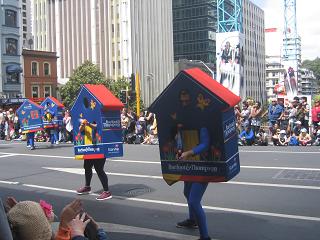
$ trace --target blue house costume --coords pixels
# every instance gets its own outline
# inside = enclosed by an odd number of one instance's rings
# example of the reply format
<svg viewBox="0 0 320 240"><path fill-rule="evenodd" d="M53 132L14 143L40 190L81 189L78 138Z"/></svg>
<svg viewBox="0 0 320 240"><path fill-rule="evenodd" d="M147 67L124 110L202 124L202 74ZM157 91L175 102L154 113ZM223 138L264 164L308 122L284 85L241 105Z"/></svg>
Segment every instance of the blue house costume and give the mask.
<svg viewBox="0 0 320 240"><path fill-rule="evenodd" d="M191 228L199 226L200 238L202 240L210 239L208 232L205 214L202 208L201 203L202 196L205 192L209 182L217 182L228 181L238 174L240 170L240 166L238 148L238 137L236 129L236 121L233 107L240 101L240 98L224 87L198 68L181 71L175 78L152 104L148 110L156 114L157 118L160 155L163 178L170 186L178 181L184 181L184 194L187 200L189 209L189 219L178 223L176 227L184 227Z"/></svg>

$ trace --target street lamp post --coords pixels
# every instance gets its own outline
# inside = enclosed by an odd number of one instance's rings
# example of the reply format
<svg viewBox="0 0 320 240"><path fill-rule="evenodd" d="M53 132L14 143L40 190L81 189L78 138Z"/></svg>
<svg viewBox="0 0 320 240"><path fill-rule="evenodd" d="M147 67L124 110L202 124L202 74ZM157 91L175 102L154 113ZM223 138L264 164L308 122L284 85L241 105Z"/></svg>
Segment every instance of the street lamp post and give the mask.
<svg viewBox="0 0 320 240"><path fill-rule="evenodd" d="M146 104L150 105L152 96L154 96L150 93L153 93L152 83L154 80L154 74L152 73L150 73L146 75L145 76L147 80L147 84L148 90L147 89L148 93L147 95L148 103Z"/></svg>
<svg viewBox="0 0 320 240"><path fill-rule="evenodd" d="M199 63L203 65L203 67L204 65L206 69L210 72L213 79L214 79L215 75L214 76L214 71L210 68L209 67L209 66L202 61L200 60L188 60L191 62L195 63Z"/></svg>

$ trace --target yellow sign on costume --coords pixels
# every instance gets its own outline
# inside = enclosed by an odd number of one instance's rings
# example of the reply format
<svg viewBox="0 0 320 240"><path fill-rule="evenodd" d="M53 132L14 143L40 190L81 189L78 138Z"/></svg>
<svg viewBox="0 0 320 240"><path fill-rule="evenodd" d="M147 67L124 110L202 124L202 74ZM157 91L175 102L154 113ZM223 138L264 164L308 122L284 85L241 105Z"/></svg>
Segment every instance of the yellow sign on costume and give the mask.
<svg viewBox="0 0 320 240"><path fill-rule="evenodd" d="M85 126L85 129L84 142L85 145L91 145L92 143L92 128L89 126Z"/></svg>

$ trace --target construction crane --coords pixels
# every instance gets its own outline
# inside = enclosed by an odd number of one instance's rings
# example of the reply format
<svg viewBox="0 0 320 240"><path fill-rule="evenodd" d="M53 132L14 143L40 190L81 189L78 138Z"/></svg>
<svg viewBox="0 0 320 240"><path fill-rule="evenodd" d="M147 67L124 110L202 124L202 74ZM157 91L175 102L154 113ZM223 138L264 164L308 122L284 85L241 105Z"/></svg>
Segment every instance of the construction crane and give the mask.
<svg viewBox="0 0 320 240"><path fill-rule="evenodd" d="M296 0L284 0L284 26L283 47L282 60L288 72L288 76L289 86L286 90L289 95L293 96L298 94L298 84L300 77L299 71L301 64L301 40L297 32L296 4Z"/></svg>

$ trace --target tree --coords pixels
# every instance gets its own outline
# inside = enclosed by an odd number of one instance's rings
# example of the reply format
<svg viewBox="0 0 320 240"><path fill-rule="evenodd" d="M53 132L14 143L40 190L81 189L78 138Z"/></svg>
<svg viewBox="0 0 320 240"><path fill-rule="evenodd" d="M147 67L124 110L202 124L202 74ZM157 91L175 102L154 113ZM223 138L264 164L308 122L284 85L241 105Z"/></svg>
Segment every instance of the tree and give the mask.
<svg viewBox="0 0 320 240"><path fill-rule="evenodd" d="M62 100L65 106L71 108L81 88L81 85L86 84L102 84L106 86L114 95L120 99L121 90L125 90L130 89L130 82L127 78L123 77L118 79L119 80L107 79L105 76L100 70L98 66L89 61L85 61L82 65L75 69L69 80L65 85L61 87L60 91ZM135 99L128 104L131 109L136 109L135 103ZM141 108L143 108L143 103L140 104Z"/></svg>
<svg viewBox="0 0 320 240"><path fill-rule="evenodd" d="M304 60L302 64L303 67L313 71L313 72L318 80L320 79L320 59L318 56L316 59L312 60Z"/></svg>
<svg viewBox="0 0 320 240"><path fill-rule="evenodd" d="M106 86L106 87L110 89L111 84L111 80L107 80L103 73L99 70L98 66L89 61L85 61L84 63L74 70L69 80L65 85L61 87L60 91L62 100L65 106L70 108L73 104L81 88L81 85L86 84L102 84Z"/></svg>

